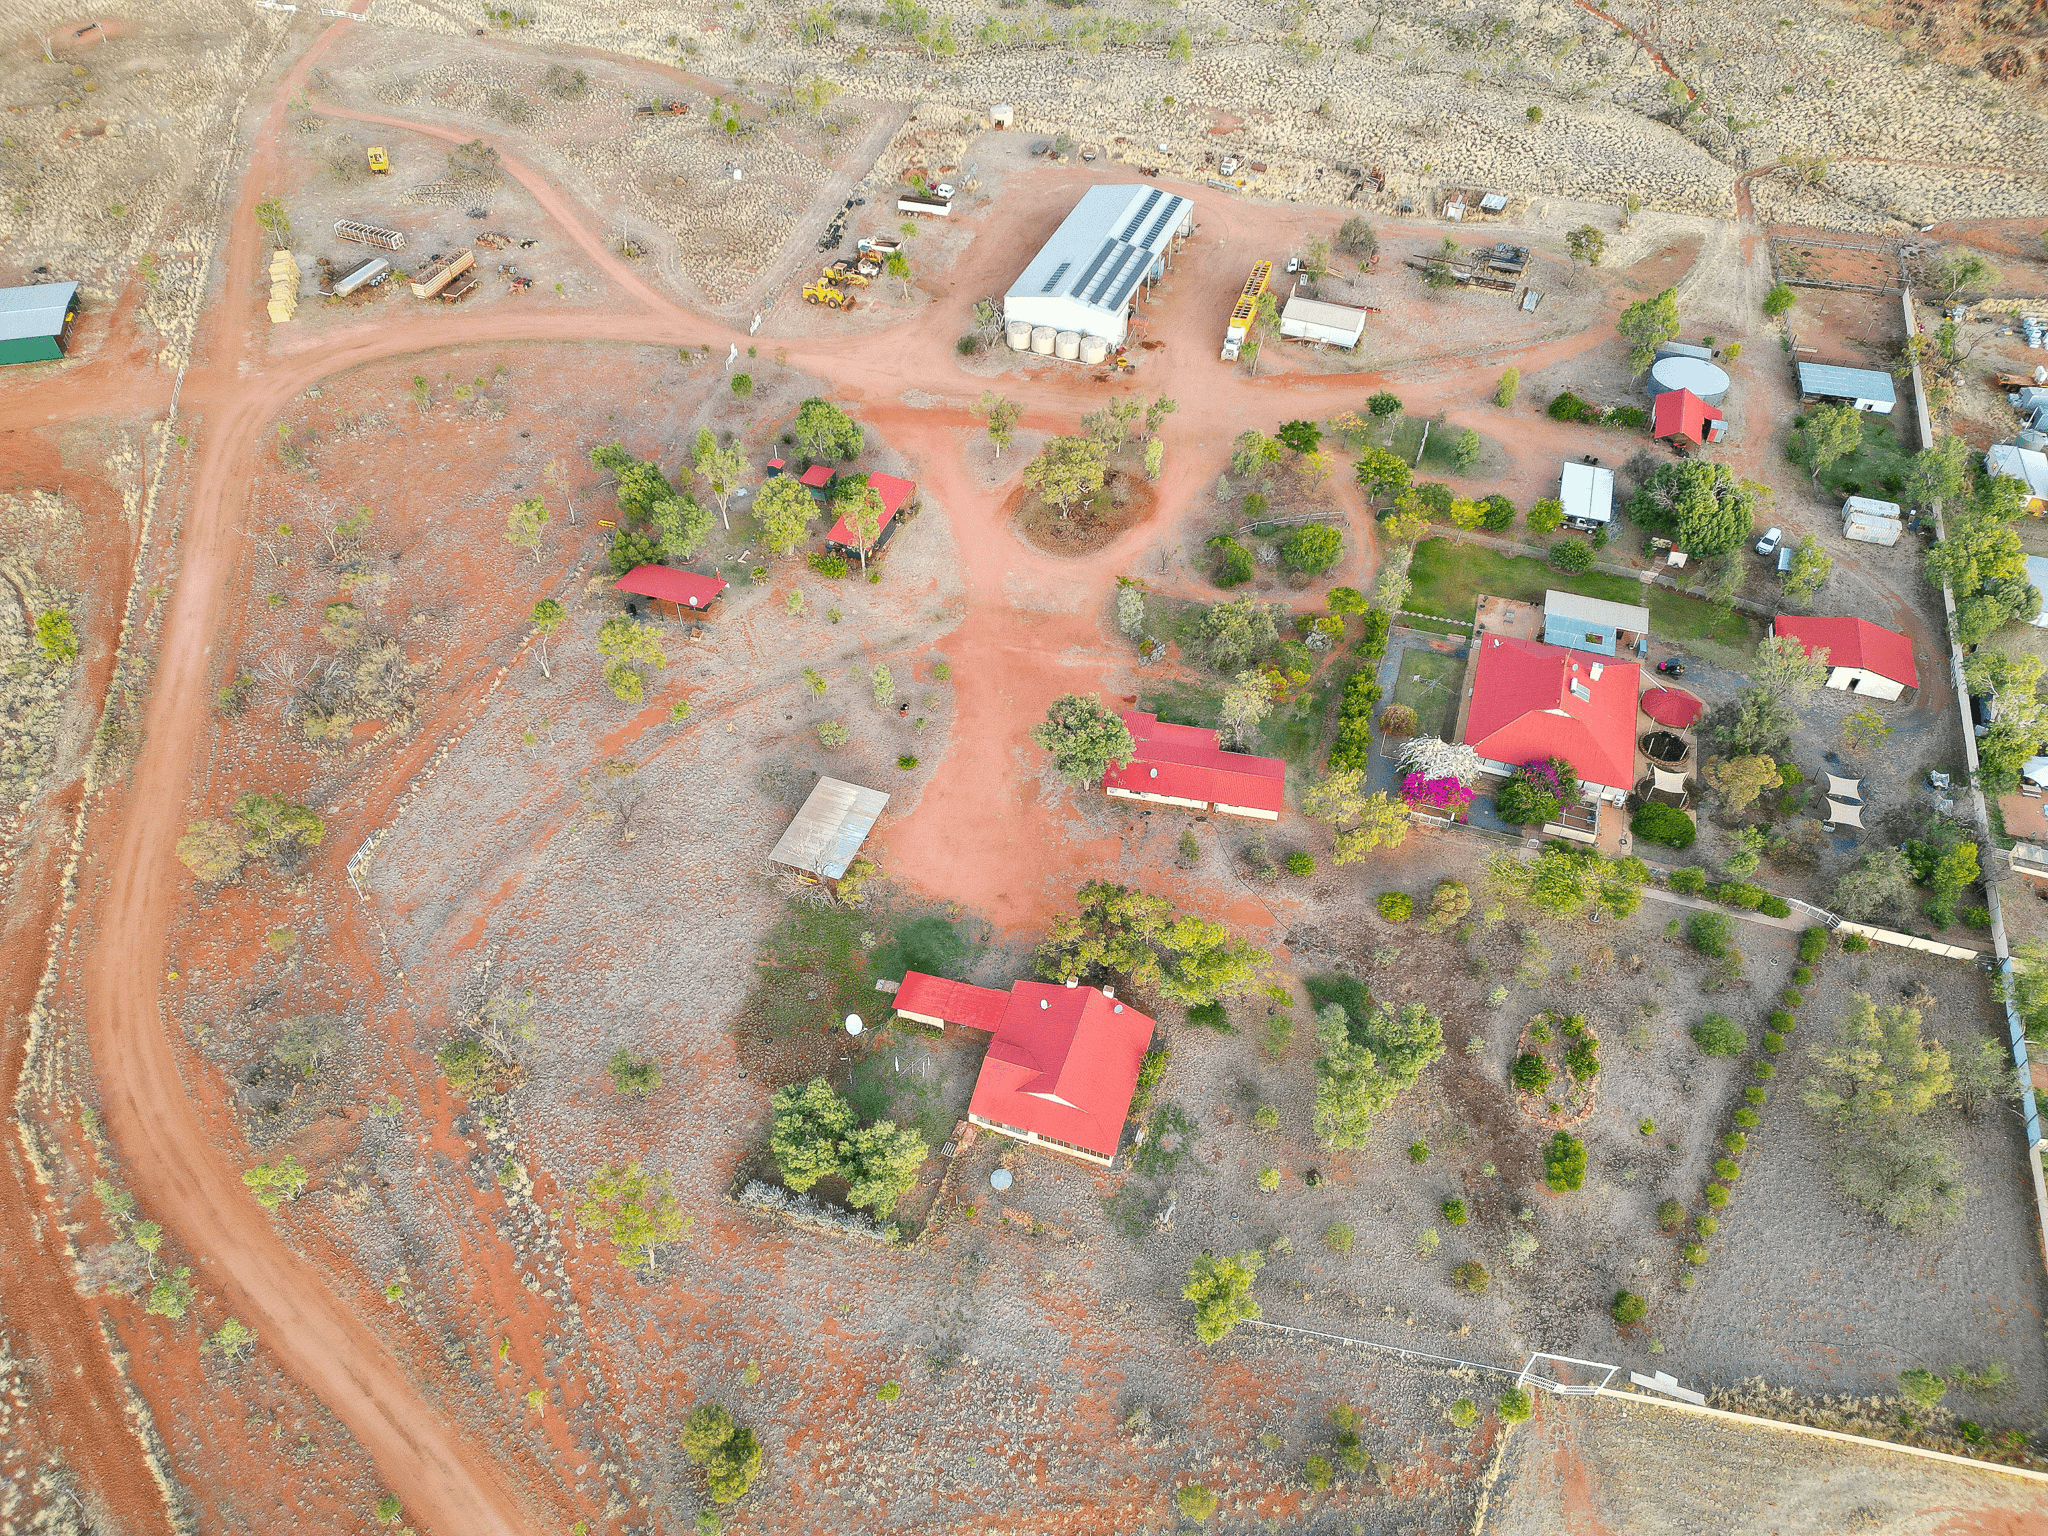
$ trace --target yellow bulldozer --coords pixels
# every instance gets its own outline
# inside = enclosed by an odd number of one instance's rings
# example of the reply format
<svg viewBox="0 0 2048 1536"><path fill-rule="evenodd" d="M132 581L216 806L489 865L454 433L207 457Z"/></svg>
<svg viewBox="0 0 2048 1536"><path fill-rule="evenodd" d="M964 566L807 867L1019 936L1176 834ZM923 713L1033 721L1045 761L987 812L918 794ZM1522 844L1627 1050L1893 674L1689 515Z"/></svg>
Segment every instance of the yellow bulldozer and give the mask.
<svg viewBox="0 0 2048 1536"><path fill-rule="evenodd" d="M852 308L854 300L852 295L843 291L834 284L831 273L827 273L806 286L803 291L805 301L812 304L820 304L833 309Z"/></svg>
<svg viewBox="0 0 2048 1536"><path fill-rule="evenodd" d="M870 282L870 276L861 271L858 264L851 260L841 259L826 267L822 275L823 281L850 286L866 287Z"/></svg>

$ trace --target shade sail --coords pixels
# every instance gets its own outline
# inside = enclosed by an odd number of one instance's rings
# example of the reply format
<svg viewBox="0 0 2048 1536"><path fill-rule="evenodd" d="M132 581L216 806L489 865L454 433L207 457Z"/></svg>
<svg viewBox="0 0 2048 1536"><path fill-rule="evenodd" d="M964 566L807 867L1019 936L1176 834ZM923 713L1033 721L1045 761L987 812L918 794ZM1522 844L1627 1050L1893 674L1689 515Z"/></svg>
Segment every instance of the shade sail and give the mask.
<svg viewBox="0 0 2048 1536"><path fill-rule="evenodd" d="M1650 718L1665 726L1682 729L1691 726L1705 711L1706 707L1703 701L1685 690L1664 687L1651 690L1641 698L1640 707Z"/></svg>

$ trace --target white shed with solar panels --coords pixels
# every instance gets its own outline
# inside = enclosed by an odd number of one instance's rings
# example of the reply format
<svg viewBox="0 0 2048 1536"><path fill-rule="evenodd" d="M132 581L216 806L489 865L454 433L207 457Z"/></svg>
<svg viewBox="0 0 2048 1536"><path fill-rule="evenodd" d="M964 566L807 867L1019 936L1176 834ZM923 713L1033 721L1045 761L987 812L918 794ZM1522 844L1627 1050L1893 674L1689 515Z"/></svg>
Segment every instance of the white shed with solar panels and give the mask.
<svg viewBox="0 0 2048 1536"><path fill-rule="evenodd" d="M1087 192L1004 296L1005 322L1097 337L1116 347L1126 340L1132 306L1141 283L1163 275L1174 241L1193 232L1193 204L1188 198L1142 184L1096 186Z"/></svg>

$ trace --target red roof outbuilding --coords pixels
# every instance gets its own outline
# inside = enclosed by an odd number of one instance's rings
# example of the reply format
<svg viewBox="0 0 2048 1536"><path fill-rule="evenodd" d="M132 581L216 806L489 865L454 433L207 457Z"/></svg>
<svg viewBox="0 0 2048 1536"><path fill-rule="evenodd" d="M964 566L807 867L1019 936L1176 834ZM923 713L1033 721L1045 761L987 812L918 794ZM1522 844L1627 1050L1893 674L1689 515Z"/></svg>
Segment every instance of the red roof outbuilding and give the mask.
<svg viewBox="0 0 2048 1536"><path fill-rule="evenodd" d="M829 485L834 476L834 472L828 465L814 465L805 471L799 478L801 483L809 487L821 489Z"/></svg>
<svg viewBox="0 0 2048 1536"><path fill-rule="evenodd" d="M879 547L896 514L916 489L915 482L875 471L867 476L867 482L881 497L883 508L872 548ZM827 535L827 542L851 549L858 547L853 532L845 517L841 515ZM807 472L805 483L811 483Z"/></svg>
<svg viewBox="0 0 2048 1536"><path fill-rule="evenodd" d="M641 564L614 583L617 590L703 610L730 584L723 579L655 564Z"/></svg>
<svg viewBox="0 0 2048 1536"><path fill-rule="evenodd" d="M1142 1063L1154 1031L1154 1021L1096 988L1021 982L1014 984L983 1063L970 1103L970 1114L992 1128L1062 1143L1106 1160L1116 1155Z"/></svg>
<svg viewBox="0 0 2048 1536"><path fill-rule="evenodd" d="M1569 763L1582 783L1627 790L1634 782L1635 725L1640 681L1640 667L1541 643L1493 635L1479 636L1464 740L1484 758L1511 766L1555 756Z"/></svg>
<svg viewBox="0 0 2048 1536"><path fill-rule="evenodd" d="M1161 796L1276 817L1284 805L1285 767L1283 760L1223 750L1218 731L1161 722L1151 712L1123 711L1122 718L1136 744L1136 753L1128 764L1108 768L1103 781L1105 792Z"/></svg>
<svg viewBox="0 0 2048 1536"><path fill-rule="evenodd" d="M912 970L905 973L895 995L894 1008L923 1022L938 1021L995 1032L1010 1001L1007 992L938 977Z"/></svg>
<svg viewBox="0 0 2048 1536"><path fill-rule="evenodd" d="M1709 437L1708 423L1724 421L1725 417L1720 409L1705 402L1689 390L1677 389L1658 394L1653 403L1652 422L1652 436L1659 439L1675 436L1682 436L1703 445Z"/></svg>
<svg viewBox="0 0 2048 1536"><path fill-rule="evenodd" d="M1917 689L1917 674L1911 642L1905 636L1860 618L1780 615L1773 620L1773 634L1795 637L1808 652L1825 652L1829 665L1867 671Z"/></svg>

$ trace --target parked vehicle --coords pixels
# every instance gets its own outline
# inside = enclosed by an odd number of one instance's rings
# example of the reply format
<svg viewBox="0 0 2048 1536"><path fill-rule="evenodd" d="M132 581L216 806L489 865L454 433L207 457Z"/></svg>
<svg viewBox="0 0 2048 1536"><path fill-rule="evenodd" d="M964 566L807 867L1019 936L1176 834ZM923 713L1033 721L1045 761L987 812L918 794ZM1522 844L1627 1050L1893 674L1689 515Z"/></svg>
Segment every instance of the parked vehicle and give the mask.
<svg viewBox="0 0 2048 1536"><path fill-rule="evenodd" d="M1755 545L1755 552L1762 556L1769 556L1775 553L1783 539L1783 529L1774 526L1769 529Z"/></svg>
<svg viewBox="0 0 2048 1536"><path fill-rule="evenodd" d="M1660 674L1673 677L1682 677L1686 671L1683 659L1674 657L1666 660L1658 664L1656 671Z"/></svg>

